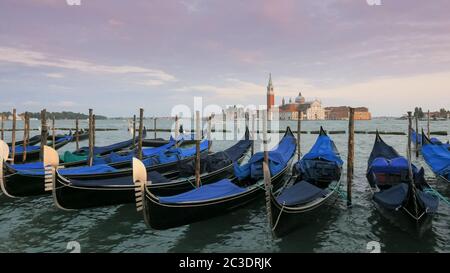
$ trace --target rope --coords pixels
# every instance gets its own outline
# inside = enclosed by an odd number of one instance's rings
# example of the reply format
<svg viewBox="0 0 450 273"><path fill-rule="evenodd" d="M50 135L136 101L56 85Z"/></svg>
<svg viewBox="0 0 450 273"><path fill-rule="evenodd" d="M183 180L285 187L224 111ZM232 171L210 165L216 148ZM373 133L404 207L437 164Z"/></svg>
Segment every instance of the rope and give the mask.
<svg viewBox="0 0 450 273"><path fill-rule="evenodd" d="M278 224L280 219L285 206L285 202L283 202L283 205L278 216L277 215L277 219L275 223L272 228L272 232L273 230L274 232Z"/></svg>
<svg viewBox="0 0 450 273"><path fill-rule="evenodd" d="M436 190L434 188L430 187L430 188L424 190L425 193L429 193L437 197L450 207L450 201Z"/></svg>

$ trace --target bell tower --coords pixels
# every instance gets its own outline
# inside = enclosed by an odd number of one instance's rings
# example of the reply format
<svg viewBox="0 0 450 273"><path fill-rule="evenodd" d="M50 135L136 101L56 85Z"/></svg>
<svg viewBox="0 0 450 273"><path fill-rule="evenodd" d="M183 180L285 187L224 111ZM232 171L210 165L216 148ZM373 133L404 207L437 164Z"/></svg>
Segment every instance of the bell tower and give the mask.
<svg viewBox="0 0 450 273"><path fill-rule="evenodd" d="M272 109L274 105L274 91L271 76L271 74L269 74L269 80L267 88L267 109L269 113Z"/></svg>

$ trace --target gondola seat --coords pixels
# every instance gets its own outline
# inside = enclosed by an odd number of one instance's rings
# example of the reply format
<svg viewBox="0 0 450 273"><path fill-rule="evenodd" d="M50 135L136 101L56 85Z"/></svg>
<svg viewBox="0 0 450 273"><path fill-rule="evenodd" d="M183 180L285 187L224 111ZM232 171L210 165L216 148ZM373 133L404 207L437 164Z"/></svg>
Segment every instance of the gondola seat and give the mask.
<svg viewBox="0 0 450 273"><path fill-rule="evenodd" d="M398 208L401 207L407 197L409 188L408 184L404 183L400 183L388 189L384 190L383 191L374 193L374 201L387 208L393 210Z"/></svg>
<svg viewBox="0 0 450 273"><path fill-rule="evenodd" d="M285 189L280 196L277 197L277 201L281 204L288 206L292 206L304 204L312 201L318 198L323 197L327 195L328 191L320 188L310 183L305 181L301 181L288 188Z"/></svg>

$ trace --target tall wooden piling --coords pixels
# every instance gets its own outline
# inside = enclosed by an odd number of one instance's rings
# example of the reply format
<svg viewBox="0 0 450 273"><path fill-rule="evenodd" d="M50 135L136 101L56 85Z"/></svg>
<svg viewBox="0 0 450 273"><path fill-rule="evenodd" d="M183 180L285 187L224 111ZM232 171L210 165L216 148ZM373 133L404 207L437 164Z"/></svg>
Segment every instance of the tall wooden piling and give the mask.
<svg viewBox="0 0 450 273"><path fill-rule="evenodd" d="M196 146L196 159L195 163L196 163L195 167L195 171L196 183L197 188L201 187L200 186L201 181L200 180L200 159L201 161L200 154L200 141L202 137L201 136L201 127L200 123L201 123L200 111L196 111L196 136L195 140Z"/></svg>
<svg viewBox="0 0 450 273"><path fill-rule="evenodd" d="M46 113L46 109L43 109L41 112L40 119L41 117L41 135L40 154L40 161L43 161L44 157L44 147L47 143L48 134L47 121Z"/></svg>
<svg viewBox="0 0 450 273"><path fill-rule="evenodd" d="M12 140L12 145L11 149L12 153L12 162L14 163L15 156L15 152L16 144L15 145L16 139L16 109L13 109L13 115L12 132L11 136Z"/></svg>
<svg viewBox="0 0 450 273"><path fill-rule="evenodd" d="M300 160L301 158L301 111L298 111L297 116L297 159Z"/></svg>
<svg viewBox="0 0 450 273"><path fill-rule="evenodd" d="M93 114L92 119L93 138L92 139L93 146L95 149L96 143L96 116L97 115Z"/></svg>
<svg viewBox="0 0 450 273"><path fill-rule="evenodd" d="M257 130L255 130L255 114L252 114L251 129L252 127L251 132L252 145L251 148L251 155L255 154L254 153L254 148L256 139L255 134Z"/></svg>
<svg viewBox="0 0 450 273"><path fill-rule="evenodd" d="M427 136L430 140L430 110L428 110L427 121Z"/></svg>
<svg viewBox="0 0 450 273"><path fill-rule="evenodd" d="M4 115L2 112L1 117L1 140L4 140Z"/></svg>
<svg viewBox="0 0 450 273"><path fill-rule="evenodd" d="M418 214L418 209L416 197L416 190L413 175L411 154L412 150L411 151L412 139L412 113L410 110L408 113L408 140L407 151L408 169L408 173L409 179L411 186L412 191L413 203L415 210L415 215L417 218ZM418 133L417 131L416 134Z"/></svg>
<svg viewBox="0 0 450 273"><path fill-rule="evenodd" d="M352 206L352 184L354 168L354 115L355 109L350 107L349 110L349 115L348 144L348 148L347 169L347 205L348 207Z"/></svg>
<svg viewBox="0 0 450 273"><path fill-rule="evenodd" d="M24 162L26 161L27 153L27 148L29 136L29 121L28 114L26 111L24 114L24 127L23 144L23 153L22 162Z"/></svg>
<svg viewBox="0 0 450 273"><path fill-rule="evenodd" d="M133 120L132 131L133 129L132 135L133 143L133 147L136 147L136 139L135 141L136 135L136 115L133 115Z"/></svg>
<svg viewBox="0 0 450 273"><path fill-rule="evenodd" d="M76 150L80 149L79 148L79 122L78 117L76 117L75 122L75 127L76 133L75 138L76 146Z"/></svg>
<svg viewBox="0 0 450 273"><path fill-rule="evenodd" d="M55 118L53 115L52 120L52 146L54 150L55 148L55 137L56 139L55 132Z"/></svg>
<svg viewBox="0 0 450 273"><path fill-rule="evenodd" d="M93 140L94 136L93 125L93 110L89 108L89 146L88 161L88 165L91 166L93 165L94 153L94 147Z"/></svg>
<svg viewBox="0 0 450 273"><path fill-rule="evenodd" d="M420 151L419 146L420 146L419 142L419 138L418 140L419 136L418 123L418 117L416 114L415 121L415 126L416 130L415 128L416 133L415 144L415 154L417 159L419 156L419 149Z"/></svg>
<svg viewBox="0 0 450 273"><path fill-rule="evenodd" d="M212 123L211 125L212 121L212 117L210 115L207 119L207 132L208 148L208 152L210 151L211 143L211 137Z"/></svg>
<svg viewBox="0 0 450 273"><path fill-rule="evenodd" d="M237 139L238 132L237 117L237 112L235 112L234 121L234 130L233 137L234 135L233 141L236 141Z"/></svg>
<svg viewBox="0 0 450 273"><path fill-rule="evenodd" d="M154 139L158 138L157 137L157 129L156 131L157 125L157 119L158 118L154 117L154 127L153 125L154 129Z"/></svg>
<svg viewBox="0 0 450 273"><path fill-rule="evenodd" d="M140 108L139 119L139 123L138 148L138 157L141 161L143 157L142 151L143 135L143 131L144 113L144 109L142 108Z"/></svg>
<svg viewBox="0 0 450 273"><path fill-rule="evenodd" d="M271 177L269 165L268 147L267 132L267 112L265 111L264 110L262 119L263 125L263 144L264 150L263 171L264 175L265 195L266 207L266 211L269 227L271 231L272 236L274 236L273 229L273 220L271 206L271 199L270 201L272 188L271 181Z"/></svg>
<svg viewBox="0 0 450 273"><path fill-rule="evenodd" d="M175 146L178 147L178 143L179 129L179 119L177 114L175 117L175 127L174 134L176 143Z"/></svg>
<svg viewBox="0 0 450 273"><path fill-rule="evenodd" d="M226 114L224 110L222 113L223 130L223 140L227 140L226 139Z"/></svg>

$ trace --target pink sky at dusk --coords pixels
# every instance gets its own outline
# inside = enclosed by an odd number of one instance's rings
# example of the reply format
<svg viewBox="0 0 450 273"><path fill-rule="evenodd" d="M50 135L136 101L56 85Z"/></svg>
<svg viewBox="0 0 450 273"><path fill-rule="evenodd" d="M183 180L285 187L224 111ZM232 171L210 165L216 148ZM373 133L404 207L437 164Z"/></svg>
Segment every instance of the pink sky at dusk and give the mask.
<svg viewBox="0 0 450 273"><path fill-rule="evenodd" d="M300 90L307 99L319 98L325 106L349 105L354 106L367 106L375 116L387 115L398 116L417 105L430 110L450 107L450 2L446 0L425 1L411 0L381 0L382 6L369 6L365 0L327 0L319 1L269 0L229 1L207 0L157 1L81 0L81 6L68 6L65 0L2 0L0 5L0 106L3 112L15 107L20 111L37 111L44 107L51 111L65 110L86 112L88 108L94 108L98 114L113 116L131 115L139 107L144 107L147 115L168 115L175 104L193 105L193 96L202 96L206 103L222 105L243 104L264 104L268 74L272 72L277 104L283 98L295 97Z"/></svg>

